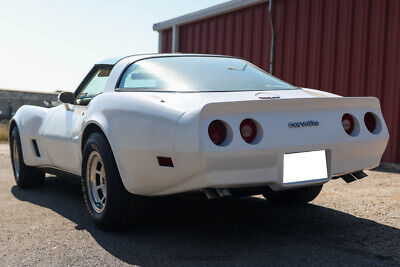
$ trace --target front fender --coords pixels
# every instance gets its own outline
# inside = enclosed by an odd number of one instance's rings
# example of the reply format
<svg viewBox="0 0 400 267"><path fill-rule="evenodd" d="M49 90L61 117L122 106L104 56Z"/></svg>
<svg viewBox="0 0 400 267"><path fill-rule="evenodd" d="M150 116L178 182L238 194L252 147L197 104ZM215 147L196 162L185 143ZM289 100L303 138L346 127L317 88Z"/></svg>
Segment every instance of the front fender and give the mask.
<svg viewBox="0 0 400 267"><path fill-rule="evenodd" d="M46 151L44 147L40 147L39 146L39 150L44 154L39 157L36 156L32 142L32 140L36 140L41 138L40 134L43 130L50 114L50 109L41 107L28 105L23 105L25 106L20 107L12 118L10 123L15 122L18 128L20 136L24 163L29 166L50 165L49 158ZM37 144L40 146L40 142Z"/></svg>

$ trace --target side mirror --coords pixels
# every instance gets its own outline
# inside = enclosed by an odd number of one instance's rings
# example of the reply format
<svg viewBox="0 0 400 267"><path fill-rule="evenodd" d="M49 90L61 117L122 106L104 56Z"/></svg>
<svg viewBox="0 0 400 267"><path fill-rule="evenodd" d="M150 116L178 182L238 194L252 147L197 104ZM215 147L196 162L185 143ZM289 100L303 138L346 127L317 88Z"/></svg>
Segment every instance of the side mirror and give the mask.
<svg viewBox="0 0 400 267"><path fill-rule="evenodd" d="M68 104L73 104L75 99L75 97L73 93L71 92L62 92L58 95L58 99L61 103Z"/></svg>

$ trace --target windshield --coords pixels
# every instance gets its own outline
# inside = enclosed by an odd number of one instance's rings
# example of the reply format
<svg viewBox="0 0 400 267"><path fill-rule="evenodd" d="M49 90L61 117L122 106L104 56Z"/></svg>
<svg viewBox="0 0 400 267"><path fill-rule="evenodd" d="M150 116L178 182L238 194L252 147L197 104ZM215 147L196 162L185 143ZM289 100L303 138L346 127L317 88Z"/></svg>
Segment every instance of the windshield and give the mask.
<svg viewBox="0 0 400 267"><path fill-rule="evenodd" d="M127 68L119 84L119 89L127 91L178 91L182 92L211 91L233 91L280 90L295 89L295 87L276 78L244 60L234 58L216 57L203 57L184 56L180 57L168 57L152 58L138 61Z"/></svg>

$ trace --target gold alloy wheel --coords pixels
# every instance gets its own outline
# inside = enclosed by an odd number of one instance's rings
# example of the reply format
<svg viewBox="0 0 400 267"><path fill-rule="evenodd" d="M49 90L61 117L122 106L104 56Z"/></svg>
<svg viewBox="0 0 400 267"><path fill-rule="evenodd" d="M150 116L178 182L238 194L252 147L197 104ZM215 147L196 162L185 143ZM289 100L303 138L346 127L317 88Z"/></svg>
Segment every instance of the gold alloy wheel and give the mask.
<svg viewBox="0 0 400 267"><path fill-rule="evenodd" d="M100 155L97 151L92 151L88 158L86 172L86 180L88 193L90 202L93 208L97 213L101 213L104 209L106 205L107 199L107 187L105 170L104 165L102 159Z"/></svg>

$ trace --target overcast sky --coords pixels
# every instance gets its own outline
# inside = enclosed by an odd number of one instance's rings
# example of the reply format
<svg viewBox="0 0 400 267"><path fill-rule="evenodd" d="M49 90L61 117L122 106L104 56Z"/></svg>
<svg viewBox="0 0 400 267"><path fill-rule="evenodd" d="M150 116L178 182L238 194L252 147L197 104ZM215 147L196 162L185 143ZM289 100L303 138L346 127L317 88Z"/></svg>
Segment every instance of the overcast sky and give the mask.
<svg viewBox="0 0 400 267"><path fill-rule="evenodd" d="M138 53L157 52L158 44L158 34L152 30L152 24L191 12L227 1L226 0L107 0L0 0L0 88L7 89L16 89L36 91L54 91L59 90L74 91L77 86L95 62L111 57Z"/></svg>

